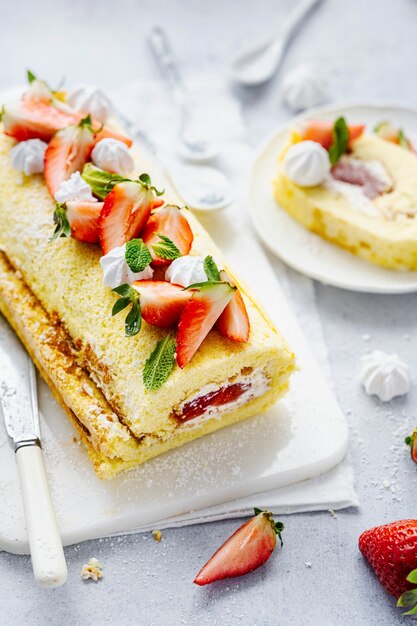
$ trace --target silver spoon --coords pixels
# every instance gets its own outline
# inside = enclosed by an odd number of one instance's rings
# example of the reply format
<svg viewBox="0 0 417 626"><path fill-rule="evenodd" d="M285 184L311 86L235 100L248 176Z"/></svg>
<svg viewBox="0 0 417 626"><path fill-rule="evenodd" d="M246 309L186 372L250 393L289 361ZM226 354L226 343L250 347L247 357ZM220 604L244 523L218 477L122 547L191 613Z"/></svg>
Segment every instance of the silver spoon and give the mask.
<svg viewBox="0 0 417 626"><path fill-rule="evenodd" d="M187 90L180 74L178 64L173 54L167 35L161 27L155 27L150 31L149 42L156 59L168 81L177 106L179 115L178 150L181 156L190 161L203 162L213 159L219 152L218 146L207 137L206 132L193 110Z"/></svg>
<svg viewBox="0 0 417 626"><path fill-rule="evenodd" d="M251 86L261 84L269 80L278 68L282 60L287 45L291 36L296 28L304 18L321 0L301 0L283 23L279 37L267 40L257 44L251 49L246 51L234 59L232 63L232 76L235 81L246 86Z"/></svg>
<svg viewBox="0 0 417 626"><path fill-rule="evenodd" d="M230 205L236 198L229 181L224 174L215 168L201 165L182 164L162 154L148 136L120 111L115 111L116 115L128 132L148 149L157 159L175 189L186 205L195 210L208 213L217 211Z"/></svg>

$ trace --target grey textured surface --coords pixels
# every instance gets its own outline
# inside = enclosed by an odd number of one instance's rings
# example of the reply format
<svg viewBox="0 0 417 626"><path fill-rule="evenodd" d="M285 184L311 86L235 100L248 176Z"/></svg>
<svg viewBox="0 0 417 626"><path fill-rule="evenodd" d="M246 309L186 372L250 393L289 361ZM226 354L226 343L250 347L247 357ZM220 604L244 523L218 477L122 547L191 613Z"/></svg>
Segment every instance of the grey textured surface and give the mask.
<svg viewBox="0 0 417 626"><path fill-rule="evenodd" d="M50 592L35 587L28 558L0 553L0 623L6 625L173 624L329 625L376 626L407 623L356 551L359 532L373 525L415 515L415 469L403 444L403 437L417 422L416 407L416 321L417 295L389 297L350 293L316 284L316 297L331 361L338 397L352 428L350 448L356 470L358 491L363 504L360 511L346 510L333 517L327 512L286 517L285 545L264 568L245 578L201 590L191 583L198 568L238 525L232 521L168 531L158 545L150 535L95 541L66 549L70 577L65 587ZM119 0L118 4L96 0L15 0L11 3L1 0L0 40L1 44L0 89L20 80L27 65L54 84L65 74L70 82L94 82L111 88L135 76L152 76L156 70L146 46L145 33L156 22L170 27L173 41L185 68L192 71L213 67L224 73L226 59L242 44L277 29L292 0L193 1L189 0ZM391 99L417 104L417 84L415 78L417 3L412 0L325 0L290 48L281 72L299 62L317 61L329 70L333 99ZM384 405L362 393L357 381L359 356L373 348L397 352L412 365L413 389L407 398ZM234 89L243 102L252 144L258 144L288 112L280 104L280 75L268 85L255 91ZM79 575L82 564L94 555L104 564L105 579L98 584L82 582Z"/></svg>

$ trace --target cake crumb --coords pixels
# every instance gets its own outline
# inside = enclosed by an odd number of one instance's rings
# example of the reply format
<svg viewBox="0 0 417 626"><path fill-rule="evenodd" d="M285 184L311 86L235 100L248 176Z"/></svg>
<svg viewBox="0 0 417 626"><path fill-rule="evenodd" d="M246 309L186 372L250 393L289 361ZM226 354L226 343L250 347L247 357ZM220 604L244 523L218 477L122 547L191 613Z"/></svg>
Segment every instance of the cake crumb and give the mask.
<svg viewBox="0 0 417 626"><path fill-rule="evenodd" d="M337 519L337 515L333 509L329 509L328 511L332 518Z"/></svg>
<svg viewBox="0 0 417 626"><path fill-rule="evenodd" d="M95 558L91 558L88 563L83 565L80 576L84 580L90 579L96 582L101 579L102 579L103 575L101 567L102 567L98 560Z"/></svg>
<svg viewBox="0 0 417 626"><path fill-rule="evenodd" d="M312 566L312 562L305 562L304 564L306 568L311 568Z"/></svg>
<svg viewBox="0 0 417 626"><path fill-rule="evenodd" d="M152 532L154 539L156 542L160 542L162 538L162 532L159 530L153 530Z"/></svg>

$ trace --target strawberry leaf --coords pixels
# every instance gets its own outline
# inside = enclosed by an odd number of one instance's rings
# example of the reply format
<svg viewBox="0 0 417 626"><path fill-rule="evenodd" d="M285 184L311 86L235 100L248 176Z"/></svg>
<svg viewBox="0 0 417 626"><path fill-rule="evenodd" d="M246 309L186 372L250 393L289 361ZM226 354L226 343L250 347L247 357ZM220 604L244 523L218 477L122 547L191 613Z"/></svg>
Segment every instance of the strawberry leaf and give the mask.
<svg viewBox="0 0 417 626"><path fill-rule="evenodd" d="M166 337L158 341L155 348L147 360L144 367L143 374L143 380L145 388L151 391L158 389L165 383L171 372L175 363L175 358L176 344L175 340L171 335L167 335Z"/></svg>
<svg viewBox="0 0 417 626"><path fill-rule="evenodd" d="M138 181L147 189L153 190L157 197L163 195L164 191L165 190L159 191L157 190L155 186L153 186L149 174L145 173L143 173L138 177Z"/></svg>
<svg viewBox="0 0 417 626"><path fill-rule="evenodd" d="M55 209L53 217L54 222L56 226L53 234L50 241L53 241L61 237L71 237L71 227L68 220L67 215L67 209L65 203L61 204L57 203Z"/></svg>
<svg viewBox="0 0 417 626"><path fill-rule="evenodd" d="M156 255L161 258L167 260L173 260L180 257L181 253L173 241L164 235L159 233L157 234L161 241L156 243L151 246Z"/></svg>
<svg viewBox="0 0 417 626"><path fill-rule="evenodd" d="M333 128L333 141L329 149L329 158L332 166L335 165L340 158L347 150L349 138L349 131L344 117L340 117L335 121Z"/></svg>
<svg viewBox="0 0 417 626"><path fill-rule="evenodd" d="M206 274L208 280L214 282L221 282L220 274L217 266L212 256L208 255L204 260L204 270Z"/></svg>
<svg viewBox="0 0 417 626"><path fill-rule="evenodd" d="M28 68L27 73L27 79L29 83L30 84L37 79L36 75L30 70Z"/></svg>
<svg viewBox="0 0 417 626"><path fill-rule="evenodd" d="M397 607L413 607L412 609L402 614L404 615L411 615L417 613L417 589L412 590L404 592L399 598L397 602Z"/></svg>
<svg viewBox="0 0 417 626"><path fill-rule="evenodd" d="M411 582L412 583L417 584L417 569L415 569L411 571L407 577L407 581ZM417 594L417 589L416 592Z"/></svg>
<svg viewBox="0 0 417 626"><path fill-rule="evenodd" d="M147 247L144 243L142 239L139 238L133 239L126 244L125 259L131 271L135 273L141 273L152 261L152 257Z"/></svg>

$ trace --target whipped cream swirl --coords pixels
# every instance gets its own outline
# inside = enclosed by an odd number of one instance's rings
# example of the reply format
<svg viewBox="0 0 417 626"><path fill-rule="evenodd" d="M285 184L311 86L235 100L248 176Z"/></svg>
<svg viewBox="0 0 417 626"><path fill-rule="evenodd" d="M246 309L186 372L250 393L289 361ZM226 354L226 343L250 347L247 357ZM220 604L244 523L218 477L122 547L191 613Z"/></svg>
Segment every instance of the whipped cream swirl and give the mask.
<svg viewBox="0 0 417 626"><path fill-rule="evenodd" d="M134 167L134 162L128 147L121 141L111 138L104 138L96 144L92 152L92 162L98 167L112 173L117 173L126 176L131 173Z"/></svg>
<svg viewBox="0 0 417 626"><path fill-rule="evenodd" d="M91 86L86 86L82 85L73 91L69 96L68 101L71 106L76 110L86 114L91 114L93 118L99 122L104 123L106 122L112 111L112 105L110 100L102 91Z"/></svg>
<svg viewBox="0 0 417 626"><path fill-rule="evenodd" d="M380 350L377 350L362 357L361 362L360 380L369 395L375 395L385 402L389 401L395 397L404 395L408 393L410 386L409 368L395 353L390 355Z"/></svg>
<svg viewBox="0 0 417 626"><path fill-rule="evenodd" d="M47 143L39 139L28 139L30 140L23 141L14 146L11 151L12 165L16 170L25 174L30 175L44 172L44 157L47 146Z"/></svg>
<svg viewBox="0 0 417 626"><path fill-rule="evenodd" d="M204 258L200 256L193 256L187 255L175 259L170 265L166 271L165 275L165 279L170 282L185 287L187 287L195 283L203 282L207 281L207 276L204 269Z"/></svg>
<svg viewBox="0 0 417 626"><path fill-rule="evenodd" d="M116 247L100 258L100 264L103 270L103 285L114 288L126 283L130 284L137 280L150 280L153 276L153 270L150 266L146 267L143 271L138 273L132 272L127 263L125 258L126 244Z"/></svg>
<svg viewBox="0 0 417 626"><path fill-rule="evenodd" d="M53 196L58 203L63 203L69 201L74 201L97 202L96 198L92 194L91 188L82 177L79 172L74 172L68 180L61 182L60 186Z"/></svg>
<svg viewBox="0 0 417 626"><path fill-rule="evenodd" d="M330 172L331 166L327 150L316 142L307 140L299 142L291 146L287 151L284 158L283 169L286 176L296 184L303 187L310 187L322 184L328 177Z"/></svg>
<svg viewBox="0 0 417 626"><path fill-rule="evenodd" d="M284 100L291 109L298 111L306 109L324 103L328 98L328 87L326 77L320 67L312 64L302 64L289 71L284 78L283 82L282 91Z"/></svg>

